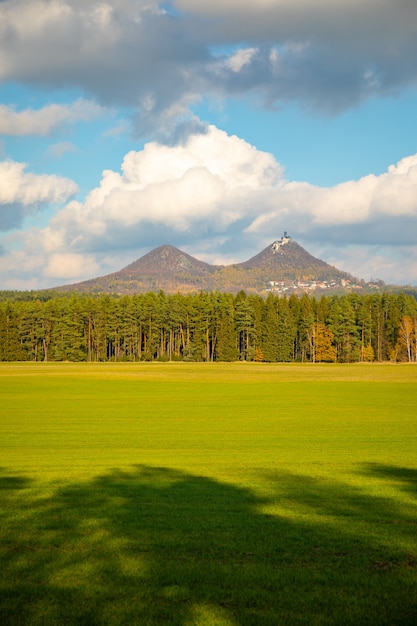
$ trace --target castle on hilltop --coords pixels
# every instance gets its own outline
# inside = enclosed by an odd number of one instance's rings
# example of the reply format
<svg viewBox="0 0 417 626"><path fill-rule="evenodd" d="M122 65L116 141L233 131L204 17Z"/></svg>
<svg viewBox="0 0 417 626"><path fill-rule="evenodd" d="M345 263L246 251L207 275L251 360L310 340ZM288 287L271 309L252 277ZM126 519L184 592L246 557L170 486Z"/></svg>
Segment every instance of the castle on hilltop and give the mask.
<svg viewBox="0 0 417 626"><path fill-rule="evenodd" d="M288 236L287 231L284 231L284 235L282 236L280 240L275 241L272 245L272 253L275 254L282 246L287 244L291 242L292 238Z"/></svg>

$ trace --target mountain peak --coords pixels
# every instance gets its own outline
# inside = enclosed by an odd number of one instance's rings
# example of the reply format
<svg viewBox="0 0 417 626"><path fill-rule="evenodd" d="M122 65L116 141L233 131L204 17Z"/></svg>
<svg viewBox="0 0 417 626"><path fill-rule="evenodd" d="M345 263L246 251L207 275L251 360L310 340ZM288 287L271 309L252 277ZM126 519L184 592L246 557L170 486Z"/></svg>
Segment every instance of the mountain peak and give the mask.
<svg viewBox="0 0 417 626"><path fill-rule="evenodd" d="M105 276L80 283L56 288L61 291L80 291L123 294L162 290L168 293L206 291L218 290L236 293L242 289L250 293L265 294L269 290L290 293L310 289L312 284L319 284L323 289L343 287L343 282L350 283L353 279L350 274L343 272L319 259L315 258L284 232L284 235L255 256L244 262L227 266L212 265L199 260L171 245L159 246L119 271Z"/></svg>
<svg viewBox="0 0 417 626"><path fill-rule="evenodd" d="M113 275L120 275L121 277L136 276L143 273L147 274L171 276L179 274L190 274L194 276L213 273L216 267L199 260L171 245L166 244L153 249L142 257Z"/></svg>
<svg viewBox="0 0 417 626"><path fill-rule="evenodd" d="M280 240L276 240L271 246L271 250L273 254L277 253L280 249L282 247L292 242L292 238L288 236L286 230Z"/></svg>

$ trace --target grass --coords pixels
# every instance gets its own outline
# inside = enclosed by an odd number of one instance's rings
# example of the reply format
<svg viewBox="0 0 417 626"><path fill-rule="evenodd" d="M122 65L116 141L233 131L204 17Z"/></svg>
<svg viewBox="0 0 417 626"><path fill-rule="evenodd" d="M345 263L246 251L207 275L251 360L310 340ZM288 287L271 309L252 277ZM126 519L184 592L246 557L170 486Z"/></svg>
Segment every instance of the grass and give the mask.
<svg viewBox="0 0 417 626"><path fill-rule="evenodd" d="M411 625L417 622L417 365L366 365L168 364L38 364L0 364L0 623L5 624L48 624L240 625L345 624Z"/></svg>

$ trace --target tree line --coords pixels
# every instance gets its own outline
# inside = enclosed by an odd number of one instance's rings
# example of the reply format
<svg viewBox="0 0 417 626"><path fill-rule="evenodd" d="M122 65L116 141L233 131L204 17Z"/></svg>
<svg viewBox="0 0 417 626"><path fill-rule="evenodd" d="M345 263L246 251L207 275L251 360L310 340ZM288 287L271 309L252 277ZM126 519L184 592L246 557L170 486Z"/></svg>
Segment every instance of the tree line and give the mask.
<svg viewBox="0 0 417 626"><path fill-rule="evenodd" d="M152 361L156 360L213 361L320 362L397 361L417 362L417 302L414 297L403 294L387 294L323 296L319 298L310 295L283 297L271 294L267 298L242 292L237 294L214 292L168 295L162 292L118 297L106 295L96 296L78 294L6 299L0 302L0 361Z"/></svg>

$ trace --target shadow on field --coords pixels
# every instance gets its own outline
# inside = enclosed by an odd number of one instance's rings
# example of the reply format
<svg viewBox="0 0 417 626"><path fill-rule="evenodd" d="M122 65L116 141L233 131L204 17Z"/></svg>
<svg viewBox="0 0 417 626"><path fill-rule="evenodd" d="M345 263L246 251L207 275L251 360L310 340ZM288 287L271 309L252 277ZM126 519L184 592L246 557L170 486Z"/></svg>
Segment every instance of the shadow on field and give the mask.
<svg viewBox="0 0 417 626"><path fill-rule="evenodd" d="M403 490L417 498L417 469L411 468L404 468L390 465L370 464L366 464L366 472L370 475L394 482Z"/></svg>
<svg viewBox="0 0 417 626"><path fill-rule="evenodd" d="M19 476L0 473L0 622L5 625L71 624L218 625L368 624L405 625L417 623L417 549L415 513L388 498L375 498L350 486L281 473L270 477L274 492L263 500L246 489L169 469L137 466L128 472L115 470L92 481L58 487L44 498L31 491L29 482ZM385 467L388 477L397 476L415 493L416 475L408 469ZM385 479L384 466L363 470ZM285 516L268 513L277 504L282 506Z"/></svg>
<svg viewBox="0 0 417 626"><path fill-rule="evenodd" d="M2 490L18 490L27 488L31 483L32 481L25 477L24 476L11 474L8 472L6 468L0 467L0 494Z"/></svg>

